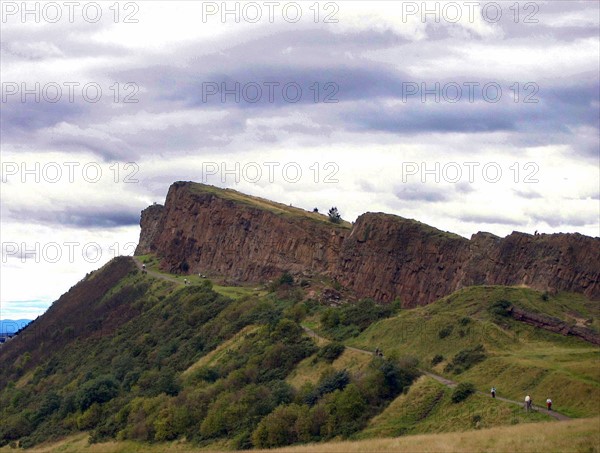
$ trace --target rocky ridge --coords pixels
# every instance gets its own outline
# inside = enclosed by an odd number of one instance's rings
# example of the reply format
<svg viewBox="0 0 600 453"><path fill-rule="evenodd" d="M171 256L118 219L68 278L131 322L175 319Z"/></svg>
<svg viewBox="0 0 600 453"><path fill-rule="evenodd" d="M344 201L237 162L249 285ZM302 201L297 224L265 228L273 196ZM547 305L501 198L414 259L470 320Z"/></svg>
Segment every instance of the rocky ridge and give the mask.
<svg viewBox="0 0 600 453"><path fill-rule="evenodd" d="M298 276L325 275L355 292L358 297L370 297L386 303L399 298L406 307L427 304L467 285L525 285L541 291L569 291L582 293L592 300L600 299L600 239L576 234L551 234L531 235L515 231L504 239L488 233L477 233L469 239L428 226L417 221L383 213L364 213L352 224L334 225L325 216L225 189L189 182L176 182L170 188L164 205L153 205L142 211L140 240L135 253L139 255L154 253L161 259L161 268L176 273L204 273L223 276L238 282L261 282L276 278L286 271Z"/></svg>

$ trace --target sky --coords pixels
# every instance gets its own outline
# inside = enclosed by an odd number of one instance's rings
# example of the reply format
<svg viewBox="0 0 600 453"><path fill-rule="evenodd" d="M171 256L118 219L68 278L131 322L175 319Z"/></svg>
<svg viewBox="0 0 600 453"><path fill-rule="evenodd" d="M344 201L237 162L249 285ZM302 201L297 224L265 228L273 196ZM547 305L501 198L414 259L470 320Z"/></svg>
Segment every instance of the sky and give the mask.
<svg viewBox="0 0 600 453"><path fill-rule="evenodd" d="M0 319L35 318L79 280L117 255L131 255L138 240L140 211L152 203L163 203L170 184L181 179L203 182L322 212L336 205L344 219L353 221L363 212L386 212L418 220L468 238L480 230L504 236L514 231L600 235L599 62L600 7L598 1L502 2L347 2L177 2L171 1L101 2L2 2L0 61L2 95L0 116L2 179L0 187L0 233L2 245Z"/></svg>

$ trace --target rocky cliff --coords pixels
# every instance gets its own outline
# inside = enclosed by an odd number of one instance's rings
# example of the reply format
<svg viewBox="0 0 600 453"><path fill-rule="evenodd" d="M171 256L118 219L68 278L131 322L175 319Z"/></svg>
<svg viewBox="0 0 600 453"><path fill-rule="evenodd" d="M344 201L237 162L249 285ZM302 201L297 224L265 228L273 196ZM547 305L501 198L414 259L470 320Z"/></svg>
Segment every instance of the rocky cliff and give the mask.
<svg viewBox="0 0 600 453"><path fill-rule="evenodd" d="M503 239L485 232L468 239L433 228L416 221L382 213L366 213L359 217L354 225L329 223L325 216L227 190L188 182L177 182L171 186L164 206L153 205L142 212L140 241L135 255L154 253L161 258L161 266L171 272L219 274L240 282L257 282L276 278L285 270L297 275L321 274L335 279L361 297L369 297L386 302L400 298L405 306L427 304L464 286L487 284L510 285L526 285L539 290L580 292L593 299L600 299L600 239L574 234L530 235L515 232Z"/></svg>

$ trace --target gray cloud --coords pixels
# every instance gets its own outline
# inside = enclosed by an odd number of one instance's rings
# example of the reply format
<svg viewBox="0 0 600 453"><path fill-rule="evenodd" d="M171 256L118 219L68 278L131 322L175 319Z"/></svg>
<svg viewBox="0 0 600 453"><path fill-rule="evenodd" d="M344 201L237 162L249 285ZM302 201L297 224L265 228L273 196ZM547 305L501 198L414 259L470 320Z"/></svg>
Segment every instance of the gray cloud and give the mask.
<svg viewBox="0 0 600 453"><path fill-rule="evenodd" d="M441 186L431 187L433 186L422 184L406 184L401 186L397 186L394 190L394 194L399 200L411 202L421 201L430 202L440 202L449 200L448 192L446 188Z"/></svg>
<svg viewBox="0 0 600 453"><path fill-rule="evenodd" d="M113 208L109 206L101 207L92 206L88 207L81 206L77 207L73 206L54 211L50 210L42 210L27 208L8 208L8 214L10 219L24 222L29 222L46 225L60 225L72 227L89 228L99 228L106 229L115 228L126 226L138 225L141 209L118 207Z"/></svg>

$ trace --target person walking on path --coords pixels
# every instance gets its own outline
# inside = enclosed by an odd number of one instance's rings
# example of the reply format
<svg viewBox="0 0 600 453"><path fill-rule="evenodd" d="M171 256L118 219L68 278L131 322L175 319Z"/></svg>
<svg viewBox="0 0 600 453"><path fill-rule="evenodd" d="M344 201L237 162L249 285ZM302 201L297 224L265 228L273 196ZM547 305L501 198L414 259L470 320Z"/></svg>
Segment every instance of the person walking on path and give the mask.
<svg viewBox="0 0 600 453"><path fill-rule="evenodd" d="M548 411L553 410L551 409L552 407L552 400L549 398L547 398L546 403Z"/></svg>
<svg viewBox="0 0 600 453"><path fill-rule="evenodd" d="M496 396L496 391L495 387L492 387L491 390L491 394L492 398L495 398Z"/></svg>
<svg viewBox="0 0 600 453"><path fill-rule="evenodd" d="M532 406L532 401L529 395L528 394L525 398L525 408L528 413L531 408Z"/></svg>

